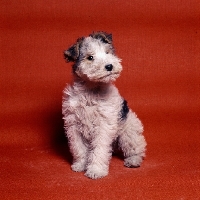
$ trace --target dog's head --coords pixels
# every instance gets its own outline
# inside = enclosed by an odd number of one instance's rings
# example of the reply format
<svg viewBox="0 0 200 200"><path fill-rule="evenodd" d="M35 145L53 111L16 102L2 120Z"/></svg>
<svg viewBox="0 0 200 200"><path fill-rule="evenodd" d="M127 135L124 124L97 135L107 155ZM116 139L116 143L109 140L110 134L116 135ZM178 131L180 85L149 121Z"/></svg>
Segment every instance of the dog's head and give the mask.
<svg viewBox="0 0 200 200"><path fill-rule="evenodd" d="M65 59L69 62L74 62L73 69L74 73L76 73L82 79L88 81L109 83L107 82L115 81L119 77L121 70L122 72L121 60L115 55L114 50L112 43L112 35L104 32L97 32L85 37L79 38L74 45L64 52Z"/></svg>

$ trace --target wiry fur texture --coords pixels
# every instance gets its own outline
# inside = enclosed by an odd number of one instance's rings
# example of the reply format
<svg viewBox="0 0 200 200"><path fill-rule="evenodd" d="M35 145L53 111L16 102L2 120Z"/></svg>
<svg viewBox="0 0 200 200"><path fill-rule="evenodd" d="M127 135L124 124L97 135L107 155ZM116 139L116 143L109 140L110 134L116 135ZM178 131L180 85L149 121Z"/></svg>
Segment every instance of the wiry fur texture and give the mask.
<svg viewBox="0 0 200 200"><path fill-rule="evenodd" d="M140 121L137 117L135 113L128 109L127 103L120 95L116 87L111 83L119 77L122 67L119 58L115 55L112 43L112 35L104 32L96 32L85 38L78 39L76 43L64 52L66 60L74 62L73 68L74 76L74 82L71 86L67 86L64 90L63 103L62 110L66 134L68 138L70 150L73 156L72 170L79 172L84 171L86 176L93 179L101 178L107 175L109 170L109 162L113 152L112 145L115 141L124 154L124 165L128 167L139 167L145 155L145 150L146 144L143 134L143 127Z"/></svg>

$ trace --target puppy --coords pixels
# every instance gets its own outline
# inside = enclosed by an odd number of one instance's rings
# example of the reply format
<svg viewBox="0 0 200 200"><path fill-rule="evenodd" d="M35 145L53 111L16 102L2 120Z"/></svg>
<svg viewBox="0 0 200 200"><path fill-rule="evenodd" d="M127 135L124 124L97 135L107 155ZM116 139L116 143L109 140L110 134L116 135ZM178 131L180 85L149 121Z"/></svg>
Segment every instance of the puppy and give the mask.
<svg viewBox="0 0 200 200"><path fill-rule="evenodd" d="M121 60L116 56L112 42L112 35L104 32L97 32L85 37L79 38L74 45L63 53L67 62L73 62L73 69L74 81L72 85L67 86L64 90L62 108L65 130L69 143L70 150L72 154L73 158L72 170L78 172L85 171L85 175L90 178L95 179L101 178L108 175L109 167L109 162L112 155L114 142L123 151L124 157L124 165L127 167L139 167L145 155L146 140L142 134L143 130L143 125L134 112L129 109L126 101L120 95L113 83L119 76L122 70Z"/></svg>

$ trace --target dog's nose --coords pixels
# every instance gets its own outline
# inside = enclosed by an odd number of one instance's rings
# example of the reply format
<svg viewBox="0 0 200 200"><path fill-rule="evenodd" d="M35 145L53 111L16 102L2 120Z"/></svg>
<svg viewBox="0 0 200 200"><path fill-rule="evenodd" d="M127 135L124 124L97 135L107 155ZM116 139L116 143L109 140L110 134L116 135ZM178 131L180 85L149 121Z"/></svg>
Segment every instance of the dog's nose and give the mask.
<svg viewBox="0 0 200 200"><path fill-rule="evenodd" d="M108 71L112 71L113 67L113 65L111 64L109 64L105 66L106 70Z"/></svg>

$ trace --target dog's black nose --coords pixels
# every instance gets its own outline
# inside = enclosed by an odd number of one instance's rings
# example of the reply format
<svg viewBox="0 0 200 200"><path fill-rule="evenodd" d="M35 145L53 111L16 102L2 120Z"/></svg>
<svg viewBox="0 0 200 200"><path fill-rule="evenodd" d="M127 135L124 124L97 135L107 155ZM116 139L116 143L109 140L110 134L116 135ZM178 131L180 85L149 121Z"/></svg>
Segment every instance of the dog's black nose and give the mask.
<svg viewBox="0 0 200 200"><path fill-rule="evenodd" d="M108 71L112 71L113 67L113 65L111 64L109 64L105 66L106 70Z"/></svg>

